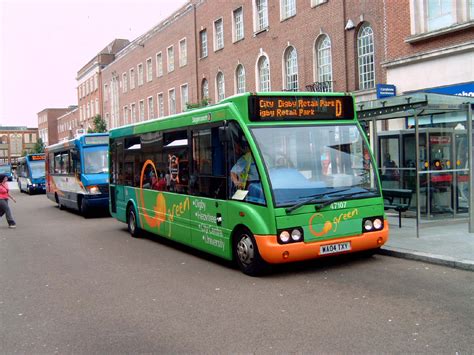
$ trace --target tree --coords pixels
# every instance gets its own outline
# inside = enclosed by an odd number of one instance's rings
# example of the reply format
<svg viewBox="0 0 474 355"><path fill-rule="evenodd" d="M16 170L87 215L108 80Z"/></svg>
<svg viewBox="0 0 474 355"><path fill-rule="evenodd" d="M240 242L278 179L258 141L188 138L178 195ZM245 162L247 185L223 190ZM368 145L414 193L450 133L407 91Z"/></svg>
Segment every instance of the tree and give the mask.
<svg viewBox="0 0 474 355"><path fill-rule="evenodd" d="M93 126L92 130L91 128L88 129L88 133L102 133L107 132L107 126L105 120L100 116L102 115L97 114L93 119Z"/></svg>
<svg viewBox="0 0 474 355"><path fill-rule="evenodd" d="M204 97L200 102L196 103L186 103L186 106L187 110L190 110L199 108L207 106L210 104L211 100L210 98Z"/></svg>
<svg viewBox="0 0 474 355"><path fill-rule="evenodd" d="M33 148L32 153L44 153L45 147L45 145L43 141L42 142L42 138L38 138L38 139Z"/></svg>

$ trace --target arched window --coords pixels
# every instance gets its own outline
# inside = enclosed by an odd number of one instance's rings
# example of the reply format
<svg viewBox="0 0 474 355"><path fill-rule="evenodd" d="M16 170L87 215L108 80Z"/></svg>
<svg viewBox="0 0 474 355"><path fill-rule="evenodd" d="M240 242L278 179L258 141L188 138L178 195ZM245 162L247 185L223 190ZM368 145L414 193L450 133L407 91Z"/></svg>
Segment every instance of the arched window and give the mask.
<svg viewBox="0 0 474 355"><path fill-rule="evenodd" d="M217 96L217 100L218 102L224 99L225 97L225 91L224 76L222 72L218 72L217 76L216 77L216 82Z"/></svg>
<svg viewBox="0 0 474 355"><path fill-rule="evenodd" d="M333 91L332 70L331 42L328 35L322 35L317 42L316 50L317 56L317 80L319 84L319 91L329 92Z"/></svg>
<svg viewBox="0 0 474 355"><path fill-rule="evenodd" d="M265 92L270 91L271 88L270 83L270 70L269 61L267 57L265 56L261 56L258 61L257 68L258 66L258 91Z"/></svg>
<svg viewBox="0 0 474 355"><path fill-rule="evenodd" d="M245 79L245 70L242 64L239 64L236 69L235 77L236 83L236 92L237 94L245 92L246 88Z"/></svg>
<svg viewBox="0 0 474 355"><path fill-rule="evenodd" d="M375 83L374 50L374 36L372 28L367 23L361 26L358 32L357 39L358 60L359 82L359 89L369 89L375 87Z"/></svg>
<svg viewBox="0 0 474 355"><path fill-rule="evenodd" d="M201 95L202 99L207 98L209 98L209 87L208 80L204 78L202 81L201 86Z"/></svg>
<svg viewBox="0 0 474 355"><path fill-rule="evenodd" d="M298 70L297 55L295 47L289 47L286 51L284 56L285 60L285 74L286 72L285 81L285 89L288 91L298 91Z"/></svg>

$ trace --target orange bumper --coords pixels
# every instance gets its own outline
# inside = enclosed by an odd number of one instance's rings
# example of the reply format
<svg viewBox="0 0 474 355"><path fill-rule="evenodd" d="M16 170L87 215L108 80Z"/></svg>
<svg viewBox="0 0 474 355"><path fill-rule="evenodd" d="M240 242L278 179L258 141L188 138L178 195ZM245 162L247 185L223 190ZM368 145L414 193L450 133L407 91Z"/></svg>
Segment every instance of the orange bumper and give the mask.
<svg viewBox="0 0 474 355"><path fill-rule="evenodd" d="M305 242L285 244L279 244L275 235L255 235L256 241L260 255L266 262L274 264L299 261L334 255L336 254L320 254L320 246L347 242L351 242L351 250L337 254L356 252L361 251L378 248L387 242L389 229L387 221L385 221L383 230L376 232L371 232L353 236L332 239L323 241L306 243Z"/></svg>

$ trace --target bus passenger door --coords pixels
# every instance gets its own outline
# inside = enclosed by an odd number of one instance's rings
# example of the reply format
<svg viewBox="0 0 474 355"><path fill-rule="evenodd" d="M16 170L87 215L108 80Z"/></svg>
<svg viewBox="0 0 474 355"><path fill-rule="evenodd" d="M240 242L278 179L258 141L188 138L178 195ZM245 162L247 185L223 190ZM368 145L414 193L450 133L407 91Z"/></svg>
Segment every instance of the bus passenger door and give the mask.
<svg viewBox="0 0 474 355"><path fill-rule="evenodd" d="M191 198L191 212L190 221L193 246L206 252L226 258L230 258L232 254L230 243L230 222L227 217L227 203L226 199L227 187L225 149L224 126L221 124L212 126L207 125L192 131L192 166L189 187Z"/></svg>

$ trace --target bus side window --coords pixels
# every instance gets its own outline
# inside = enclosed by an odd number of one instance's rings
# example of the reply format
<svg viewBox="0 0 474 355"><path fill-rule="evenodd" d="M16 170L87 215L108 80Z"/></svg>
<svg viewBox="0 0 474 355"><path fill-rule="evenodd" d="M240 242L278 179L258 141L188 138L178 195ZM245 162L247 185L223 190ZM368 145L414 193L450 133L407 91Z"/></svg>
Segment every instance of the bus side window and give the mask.
<svg viewBox="0 0 474 355"><path fill-rule="evenodd" d="M181 131L165 132L163 136L163 149L164 157L167 162L166 173L169 177L166 177L167 182L170 191L184 194L188 193L189 175L189 143L186 130L179 130Z"/></svg>
<svg viewBox="0 0 474 355"><path fill-rule="evenodd" d="M81 165L79 152L75 150L71 150L71 157L72 163L71 165L72 169L72 173L80 175L81 173Z"/></svg>

